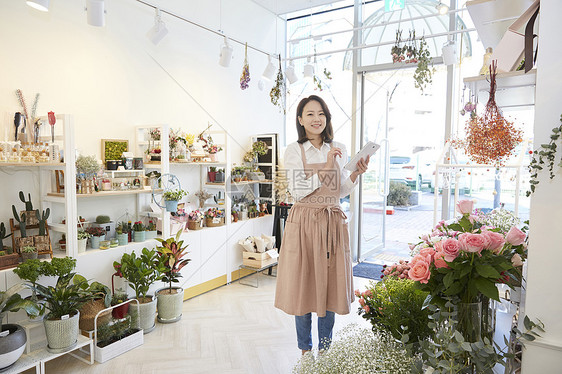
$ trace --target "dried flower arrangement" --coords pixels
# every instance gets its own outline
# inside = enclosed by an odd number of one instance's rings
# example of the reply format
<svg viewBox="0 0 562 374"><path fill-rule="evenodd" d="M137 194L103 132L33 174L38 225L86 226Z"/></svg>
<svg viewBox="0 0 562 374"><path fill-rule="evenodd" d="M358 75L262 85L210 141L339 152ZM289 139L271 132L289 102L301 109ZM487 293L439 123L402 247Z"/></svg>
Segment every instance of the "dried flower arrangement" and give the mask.
<svg viewBox="0 0 562 374"><path fill-rule="evenodd" d="M243 68L242 73L240 79L240 86L243 91L249 87L250 77L249 67L247 53L247 44L246 42L245 49L245 56Z"/></svg>
<svg viewBox="0 0 562 374"><path fill-rule="evenodd" d="M286 92L285 88L285 81L282 70L281 64L281 60L280 55L278 56L279 62L279 68L277 76L274 87L270 90L270 96L272 104L279 107L281 112L281 109L285 115L286 112L285 107L285 99L286 101L285 92Z"/></svg>

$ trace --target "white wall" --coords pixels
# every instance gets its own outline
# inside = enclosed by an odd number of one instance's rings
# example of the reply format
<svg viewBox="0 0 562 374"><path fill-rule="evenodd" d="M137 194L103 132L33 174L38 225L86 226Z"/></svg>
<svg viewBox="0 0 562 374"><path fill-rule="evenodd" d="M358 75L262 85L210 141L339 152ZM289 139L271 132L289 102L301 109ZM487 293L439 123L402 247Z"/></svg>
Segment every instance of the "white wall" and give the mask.
<svg viewBox="0 0 562 374"><path fill-rule="evenodd" d="M241 91L239 83L244 57L244 46L233 43L234 57L229 68L220 67L218 61L222 37L167 15L161 15L170 32L157 47L144 36L154 23L154 10L133 0L123 1L106 1L106 27L98 28L86 25L85 1L53 0L48 14L27 7L24 0L0 0L0 140L4 137L5 127L13 134L13 113L21 110L14 91L19 88L23 91L30 109L35 93L41 93L37 113L44 116L49 111L74 115L76 131L76 147L84 154L100 156L100 138L127 139L134 145L134 126L165 123L197 135L211 121L214 130L225 129L231 137L231 160L238 163L250 145L250 136L257 133L282 132L284 118L270 102L269 92L274 82L266 82L263 90L258 90L258 82L268 59L264 54L248 49L251 79L249 89ZM284 51L284 23L250 0L222 1L222 11L219 17L219 0L155 0L150 2L214 30L222 29L225 34L271 53ZM11 206L24 207L16 195L19 190L31 192L35 206L39 207L37 176L30 172L0 168L0 222L7 222L11 215ZM97 204L90 202L79 203L79 211L86 208L91 218L105 210L117 215L119 211L114 200L97 200ZM192 180L185 180L186 186L199 185ZM199 173L194 171L192 177L198 181ZM99 271L92 269L90 276L98 275ZM173 80L158 64L164 66Z"/></svg>
<svg viewBox="0 0 562 374"><path fill-rule="evenodd" d="M528 268L528 281L526 301L526 314L532 319L537 318L544 322L546 331L536 344L526 343L527 348L523 358L523 373L557 373L561 371L562 363L562 321L560 317L562 310L562 298L560 292L560 263L562 263L562 231L559 226L562 221L562 173L560 167L555 167L556 176L552 181L548 177L548 173L545 169L540 175L540 182L531 199ZM539 35L539 54L537 64L536 104L534 136L535 148L542 143L548 143L552 128L560 126L562 87L561 83L562 71L562 53L559 36L559 16L562 12L562 2L550 0L541 1ZM560 149L556 157L559 161Z"/></svg>

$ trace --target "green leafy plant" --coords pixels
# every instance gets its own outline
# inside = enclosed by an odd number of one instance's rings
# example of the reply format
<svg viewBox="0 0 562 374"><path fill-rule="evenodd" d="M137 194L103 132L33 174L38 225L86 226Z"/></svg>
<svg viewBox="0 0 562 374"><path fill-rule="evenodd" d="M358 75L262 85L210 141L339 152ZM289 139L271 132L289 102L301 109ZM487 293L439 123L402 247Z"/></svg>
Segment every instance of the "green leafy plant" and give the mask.
<svg viewBox="0 0 562 374"><path fill-rule="evenodd" d="M128 296L126 292L122 289L118 288L113 295L111 301L111 305L117 305L124 302L124 301L128 300Z"/></svg>
<svg viewBox="0 0 562 374"><path fill-rule="evenodd" d="M387 204L391 206L408 206L410 203L411 190L406 184L393 181L389 181L389 193L387 199Z"/></svg>
<svg viewBox="0 0 562 374"><path fill-rule="evenodd" d="M86 232L92 236L100 237L105 235L106 234L106 230L102 227L95 226L97 227L88 227L86 230Z"/></svg>
<svg viewBox="0 0 562 374"><path fill-rule="evenodd" d="M109 216L105 215L98 215L96 218L96 223L99 224L105 224L111 222L111 220Z"/></svg>
<svg viewBox="0 0 562 374"><path fill-rule="evenodd" d="M181 200L183 197L187 195L187 192L181 189L176 189L178 190L167 191L163 193L164 200L171 201L169 200L177 201Z"/></svg>
<svg viewBox="0 0 562 374"><path fill-rule="evenodd" d="M34 286L36 286L37 281L40 276L43 275L43 263L38 259L28 259L20 264L13 270L16 275L21 279L25 281L29 281ZM32 300L35 301L37 300L36 292L33 289L32 294Z"/></svg>
<svg viewBox="0 0 562 374"><path fill-rule="evenodd" d="M80 240L87 239L91 237L91 234L90 234L84 230L81 229L77 231L77 239Z"/></svg>
<svg viewBox="0 0 562 374"><path fill-rule="evenodd" d="M428 325L429 310L422 308L428 293L417 289L415 282L408 279L399 279L392 277L388 277L377 283L371 281L365 292L356 291L356 295L359 299L360 307L358 313L372 324L374 329L379 329L391 334L396 339L400 339L407 330L411 342L418 342L427 338L432 332Z"/></svg>
<svg viewBox="0 0 562 374"><path fill-rule="evenodd" d="M42 262L41 270L41 274L47 276L52 276L61 277L69 274L75 269L76 265L76 258L67 257L61 258L55 257L49 262Z"/></svg>
<svg viewBox="0 0 562 374"><path fill-rule="evenodd" d="M120 262L115 261L113 264L115 270L119 272L129 283L129 285L135 292L136 298L141 302L149 302L150 300L147 296L150 286L162 278L162 274L165 270L162 265L156 251L143 248L141 255L137 257L135 252L129 253L124 253Z"/></svg>
<svg viewBox="0 0 562 374"><path fill-rule="evenodd" d="M417 61L418 65L414 73L415 87L420 89L423 92L427 85L432 83L432 76L435 69L432 66L431 58L428 47L427 43L424 37L420 38L419 46L417 52Z"/></svg>
<svg viewBox="0 0 562 374"><path fill-rule="evenodd" d="M183 246L183 240L179 240L182 232L180 229L174 237L169 238L165 240L157 238L155 239L162 244L158 246L156 248L164 269L162 279L163 282L169 283L169 289L172 290L172 283L178 283L180 277L182 277L180 270L189 263L190 259L183 258L187 253L187 245Z"/></svg>
<svg viewBox="0 0 562 374"><path fill-rule="evenodd" d="M548 144L541 144L541 148L533 151L533 156L528 167L531 175L530 178L530 190L526 192L526 196L528 197L535 192L536 187L539 183L538 176L539 172L545 168L548 168L549 172L549 178L552 180L555 176L554 169L556 160L557 146L556 142L559 140L562 133L562 114L560 120L560 126L553 128L550 136L550 140ZM562 157L556 166L562 167Z"/></svg>
<svg viewBox="0 0 562 374"><path fill-rule="evenodd" d="M24 309L28 315L35 317L39 315L41 311L39 307L34 301L30 300L22 299L19 293L25 286L22 284L16 284L8 289L7 291L0 291L0 331L3 331L2 326L5 315L9 312L16 312L20 310L20 309Z"/></svg>
<svg viewBox="0 0 562 374"><path fill-rule="evenodd" d="M23 253L32 253L37 252L37 248L33 246L26 246L21 249L22 254Z"/></svg>
<svg viewBox="0 0 562 374"><path fill-rule="evenodd" d="M103 299L105 307L109 307L111 305L111 301L112 297L110 289L106 286L99 282L95 281L90 284L88 283L87 279L79 274L76 274L73 279L73 284L78 284L83 292L85 296L90 296L94 299Z"/></svg>
<svg viewBox="0 0 562 374"><path fill-rule="evenodd" d="M97 346L101 348L105 347L134 333L140 330L131 327L131 317L132 316L128 315L124 318L119 320L112 320L106 323L99 325L97 331Z"/></svg>
<svg viewBox="0 0 562 374"><path fill-rule="evenodd" d="M71 282L76 273L69 273L59 277L55 287L50 286L46 287L39 284L34 285L27 285L35 291L46 300L46 308L50 311L46 318L53 320L59 319L65 315L73 316L83 304L93 298L93 294L82 291L82 282L75 283Z"/></svg>

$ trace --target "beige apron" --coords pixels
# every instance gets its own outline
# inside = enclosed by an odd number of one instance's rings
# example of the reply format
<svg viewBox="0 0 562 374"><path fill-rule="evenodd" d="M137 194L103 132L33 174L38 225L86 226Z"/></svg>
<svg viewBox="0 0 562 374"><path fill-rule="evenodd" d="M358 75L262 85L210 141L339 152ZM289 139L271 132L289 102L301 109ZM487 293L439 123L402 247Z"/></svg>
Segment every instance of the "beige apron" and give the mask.
<svg viewBox="0 0 562 374"><path fill-rule="evenodd" d="M315 311L319 317L324 317L327 310L340 314L349 314L350 306L354 299L348 225L345 221L346 217L339 204L341 179L339 167L325 173L319 173L322 186L293 205L288 216L281 244L275 300L275 306L291 315L302 315ZM303 145L300 144L303 165L307 179L325 167L325 163L307 164Z"/></svg>

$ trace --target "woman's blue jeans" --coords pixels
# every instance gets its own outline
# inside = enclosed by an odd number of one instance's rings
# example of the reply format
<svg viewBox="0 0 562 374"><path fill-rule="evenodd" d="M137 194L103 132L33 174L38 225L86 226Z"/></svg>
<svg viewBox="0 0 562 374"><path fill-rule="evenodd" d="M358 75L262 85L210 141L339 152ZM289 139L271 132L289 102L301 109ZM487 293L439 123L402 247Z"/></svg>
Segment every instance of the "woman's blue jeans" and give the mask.
<svg viewBox="0 0 562 374"><path fill-rule="evenodd" d="M296 328L297 334L298 348L302 350L312 350L312 338L311 329L312 317L311 313L300 316L295 316ZM335 316L335 313L330 311L326 311L326 317L318 317L318 333L319 339L318 350L325 350L329 348L331 342Z"/></svg>

